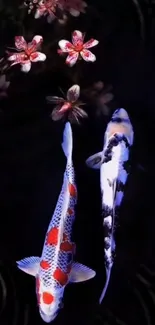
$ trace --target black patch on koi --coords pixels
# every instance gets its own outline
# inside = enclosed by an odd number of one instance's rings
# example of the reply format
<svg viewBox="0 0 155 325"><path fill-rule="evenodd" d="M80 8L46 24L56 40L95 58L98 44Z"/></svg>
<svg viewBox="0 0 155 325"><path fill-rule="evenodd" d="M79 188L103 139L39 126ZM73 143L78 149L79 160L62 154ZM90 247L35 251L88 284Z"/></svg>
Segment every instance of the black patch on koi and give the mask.
<svg viewBox="0 0 155 325"><path fill-rule="evenodd" d="M103 163L105 163L109 162L112 158L112 151L113 147L117 146L120 142L124 141L127 148L131 147L130 146L129 143L127 139L123 134L123 136L116 133L109 142L107 148L104 153L104 156Z"/></svg>
<svg viewBox="0 0 155 325"><path fill-rule="evenodd" d="M107 179L109 186L112 187L113 183L114 182L112 182L108 179Z"/></svg>
<svg viewBox="0 0 155 325"><path fill-rule="evenodd" d="M112 260L113 262L116 256L116 253L114 249L112 252Z"/></svg>
<svg viewBox="0 0 155 325"><path fill-rule="evenodd" d="M111 257L109 261L109 259L105 254L105 265L106 269L109 269L111 262Z"/></svg>
<svg viewBox="0 0 155 325"><path fill-rule="evenodd" d="M110 238L112 234L112 230L111 226L110 228L106 225L104 225L104 237L106 237Z"/></svg>
<svg viewBox="0 0 155 325"><path fill-rule="evenodd" d="M117 181L116 191L119 192L121 191L124 192L125 186L125 184L121 181Z"/></svg>
<svg viewBox="0 0 155 325"><path fill-rule="evenodd" d="M73 258L73 254L72 253L68 253L67 256L67 264L70 264L72 262Z"/></svg>
<svg viewBox="0 0 155 325"><path fill-rule="evenodd" d="M104 246L107 251L109 249L111 245L110 244L110 240L107 242L108 241L104 241ZM108 237L109 240L110 238L109 236L108 236L106 236L104 237Z"/></svg>
<svg viewBox="0 0 155 325"><path fill-rule="evenodd" d="M127 174L129 174L131 167L129 160L125 161L124 161L122 165Z"/></svg>
<svg viewBox="0 0 155 325"><path fill-rule="evenodd" d="M126 137L123 135L122 138L121 142L122 141L124 141L126 146L126 148L130 148L130 145Z"/></svg>
<svg viewBox="0 0 155 325"><path fill-rule="evenodd" d="M128 123L129 125L129 120L125 118L115 117L111 119L112 122L119 123Z"/></svg>
<svg viewBox="0 0 155 325"><path fill-rule="evenodd" d="M103 205L102 212L102 214L104 217L105 218L109 216L111 216L112 218L113 214L113 209L107 205Z"/></svg>

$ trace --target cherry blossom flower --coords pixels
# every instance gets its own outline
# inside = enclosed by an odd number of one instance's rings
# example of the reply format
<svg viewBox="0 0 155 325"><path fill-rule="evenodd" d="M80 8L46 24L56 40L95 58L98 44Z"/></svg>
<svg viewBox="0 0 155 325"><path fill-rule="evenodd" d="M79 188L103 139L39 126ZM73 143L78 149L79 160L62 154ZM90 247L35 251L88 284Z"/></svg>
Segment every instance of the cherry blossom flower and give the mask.
<svg viewBox="0 0 155 325"><path fill-rule="evenodd" d="M21 51L17 53L8 53L8 61L14 62L10 65L12 66L16 64L20 64L21 66L21 71L26 72L26 73L30 71L31 67L31 62L45 61L46 57L46 55L42 53L37 51L38 47L42 44L43 40L42 36L37 35L33 38L32 42L27 43L24 38L23 36L16 36L15 39L15 44L17 51Z"/></svg>
<svg viewBox="0 0 155 325"><path fill-rule="evenodd" d="M36 18L34 19L37 19L43 16L47 16L47 20L49 24L50 23L56 18L55 14L58 2L58 0L43 0L39 1L39 2L37 6L37 9L34 17Z"/></svg>
<svg viewBox="0 0 155 325"><path fill-rule="evenodd" d="M69 120L74 123L79 123L79 118L85 118L87 117L87 113L82 109L78 106L84 105L85 104L80 101L79 100L80 93L80 89L79 85L73 85L67 92L67 94L66 99L60 97L52 96L47 96L47 101L51 103L57 104L53 110L51 116L54 121L60 120L61 119L67 115L68 119Z"/></svg>
<svg viewBox="0 0 155 325"><path fill-rule="evenodd" d="M92 61L90 62L94 62L96 60L96 56L90 51L88 49L95 46L99 43L98 41L92 38L88 42L84 43L84 38L85 34L82 34L80 31L76 30L72 33L72 43L66 40L60 40L58 44L59 44L60 50L58 50L59 55L60 54L67 53L68 55L65 63L71 67L76 63L78 59L82 58L87 62Z"/></svg>
<svg viewBox="0 0 155 325"><path fill-rule="evenodd" d="M6 97L7 97L7 88L9 87L10 83L10 81L6 81L6 75L4 74L0 76L0 99Z"/></svg>
<svg viewBox="0 0 155 325"><path fill-rule="evenodd" d="M59 3L59 7L63 10L69 11L72 16L77 17L81 14L79 13L85 13L85 8L87 7L87 3L85 1L81 0L60 0Z"/></svg>

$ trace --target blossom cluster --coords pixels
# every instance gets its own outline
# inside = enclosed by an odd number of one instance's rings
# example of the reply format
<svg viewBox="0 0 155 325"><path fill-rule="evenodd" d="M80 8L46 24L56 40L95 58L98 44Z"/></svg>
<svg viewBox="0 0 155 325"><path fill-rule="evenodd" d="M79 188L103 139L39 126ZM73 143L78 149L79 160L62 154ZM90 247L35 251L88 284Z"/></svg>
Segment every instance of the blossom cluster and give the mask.
<svg viewBox="0 0 155 325"><path fill-rule="evenodd" d="M43 37L39 35L35 35L31 42L27 42L23 36L15 36L15 51L7 51L7 60L10 66L10 67L19 64L22 72L27 73L29 72L33 63L46 60L46 54L41 51L41 49L43 42ZM71 68L78 62L83 59L86 62L96 62L96 56L89 50L100 42L93 38L85 42L85 34L78 30L73 30L71 37L71 41L64 39L60 39L58 42L58 46L57 53L62 56L66 56L65 62L67 66ZM25 3L29 8L29 12L34 11L34 18L37 19L43 16L47 16L47 21L52 22L57 16L57 9L64 13L69 12L73 16L78 17L80 13L84 13L87 6L86 2L82 0L31 0ZM65 116L66 117L73 122L79 122L79 118L87 117L87 113L79 106L85 105L79 100L80 94L80 85L76 84L70 87L65 98L53 96L48 96L47 101L56 105L51 115L53 120L58 120Z"/></svg>

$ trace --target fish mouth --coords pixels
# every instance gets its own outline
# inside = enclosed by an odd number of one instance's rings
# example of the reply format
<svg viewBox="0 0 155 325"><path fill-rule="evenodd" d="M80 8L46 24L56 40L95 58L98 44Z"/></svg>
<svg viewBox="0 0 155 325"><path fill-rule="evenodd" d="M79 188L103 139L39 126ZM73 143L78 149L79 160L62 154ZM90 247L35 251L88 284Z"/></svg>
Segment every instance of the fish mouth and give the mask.
<svg viewBox="0 0 155 325"><path fill-rule="evenodd" d="M57 316L58 315L58 311L57 311L51 315L45 314L40 308L39 313L40 311L40 315L44 322L49 323L53 321Z"/></svg>

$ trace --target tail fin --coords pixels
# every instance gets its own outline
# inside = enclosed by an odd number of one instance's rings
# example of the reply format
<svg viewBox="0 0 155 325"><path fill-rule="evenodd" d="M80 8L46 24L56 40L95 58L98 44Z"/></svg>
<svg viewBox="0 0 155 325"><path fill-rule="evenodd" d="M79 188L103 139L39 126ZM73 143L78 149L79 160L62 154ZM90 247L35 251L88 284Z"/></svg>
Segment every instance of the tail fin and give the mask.
<svg viewBox="0 0 155 325"><path fill-rule="evenodd" d="M115 242L113 236L113 227L112 223L110 228L110 222L109 223L109 231L111 227L111 234L108 236L104 238L105 246L104 252L105 254L105 258L106 276L106 280L102 293L100 297L99 302L101 304L104 297L106 293L109 283L111 274L111 270L113 265L113 261L115 250ZM108 218L109 220L110 221L110 215ZM112 217L111 220L112 222ZM105 225L106 227L106 224ZM108 224L107 225L108 227Z"/></svg>
<svg viewBox="0 0 155 325"><path fill-rule="evenodd" d="M102 292L99 300L99 304L101 304L103 299L105 295L109 284L111 272L111 268L107 269L106 270L106 282Z"/></svg>
<svg viewBox="0 0 155 325"><path fill-rule="evenodd" d="M103 194L102 200L103 212L105 215L103 223L104 229L104 243L105 249L104 247L105 258L106 278L106 282L99 300L100 305L106 293L109 284L111 273L111 269L112 269L115 250L114 230L115 224L115 196L116 188L116 184L115 180L111 186L106 186L107 190L105 195L105 191ZM106 180L108 184L108 179L106 179Z"/></svg>
<svg viewBox="0 0 155 325"><path fill-rule="evenodd" d="M71 125L68 121L65 125L64 131L63 133L63 137L62 148L67 159L68 160L72 158L73 142L72 132Z"/></svg>

